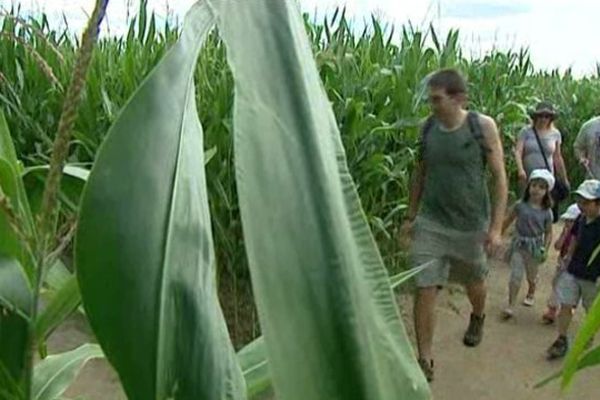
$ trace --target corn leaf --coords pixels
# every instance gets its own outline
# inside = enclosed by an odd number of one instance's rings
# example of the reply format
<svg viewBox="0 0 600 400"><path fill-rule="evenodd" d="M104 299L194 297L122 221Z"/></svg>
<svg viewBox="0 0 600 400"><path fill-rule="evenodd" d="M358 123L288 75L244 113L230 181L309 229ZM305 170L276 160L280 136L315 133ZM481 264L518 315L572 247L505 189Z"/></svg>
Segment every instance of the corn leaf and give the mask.
<svg viewBox="0 0 600 400"><path fill-rule="evenodd" d="M16 259L0 254L0 305L12 312L15 312L23 318L28 320L32 310L32 295L30 286L22 268Z"/></svg>
<svg viewBox="0 0 600 400"><path fill-rule="evenodd" d="M592 306L588 311L586 316L580 327L572 347L567 355L563 369L562 380L561 386L564 389L570 385L577 370L580 369L583 361L581 357L585 355L585 347L589 340L593 339L595 335L600 329L600 296L597 296ZM600 358L597 356L591 360L597 365L600 365ZM584 363L585 367L589 366L589 359Z"/></svg>
<svg viewBox="0 0 600 400"><path fill-rule="evenodd" d="M76 275L71 275L68 279L51 297L49 302L38 316L35 323L35 335L38 342L45 340L55 328L59 326L67 317L75 311L81 302L81 296L78 285Z"/></svg>
<svg viewBox="0 0 600 400"><path fill-rule="evenodd" d="M216 13L219 30L224 40L235 83L234 138L237 183L248 259L275 392L278 399L423 399L429 397L428 386L417 364L394 301L388 278L362 209L355 187L347 169L345 155L331 107L321 85L302 19L294 1L257 0L250 2L208 0Z"/></svg>
<svg viewBox="0 0 600 400"><path fill-rule="evenodd" d="M237 353L239 362L246 382L248 397L251 398L263 393L272 386L271 378L269 370L264 338L261 336L245 346ZM410 279L428 267L432 263L427 263L422 265L400 273L390 277L390 285L393 290Z"/></svg>
<svg viewBox="0 0 600 400"><path fill-rule="evenodd" d="M24 369L25 353L27 341L27 335L29 326L28 321L23 318L14 312L7 312L0 307L0 399L14 400L21 398L19 393L23 394L21 385Z"/></svg>
<svg viewBox="0 0 600 400"><path fill-rule="evenodd" d="M89 360L103 357L102 351L98 345L92 344L85 344L74 350L60 354L49 356L36 365L34 371L33 394L32 400L55 400L65 392L71 384L85 364Z"/></svg>
<svg viewBox="0 0 600 400"><path fill-rule="evenodd" d="M118 373L128 398L135 400L162 399L245 399L244 383L218 302L216 287L215 261L204 170L202 130L197 116L193 75L199 50L214 21L205 2L199 2L188 12L180 38L143 83L112 126L100 150L84 191L75 248L76 266L84 307L93 329L107 357Z"/></svg>
<svg viewBox="0 0 600 400"><path fill-rule="evenodd" d="M238 352L237 356L245 380L248 398L252 398L264 392L271 387L271 381L265 347L264 338L261 336L245 346Z"/></svg>
<svg viewBox="0 0 600 400"><path fill-rule="evenodd" d="M0 196L5 196L4 203L9 203L12 210L13 217L9 219L6 208L0 206L0 365L4 372L0 378L0 387L11 396L17 397L17 387L21 382L24 371L24 364L28 331L28 317L30 316L33 302L30 287L31 278L33 274L33 257L14 230L15 223L24 235L32 235L33 229L33 224L22 182L17 172L20 168L4 116L0 110Z"/></svg>

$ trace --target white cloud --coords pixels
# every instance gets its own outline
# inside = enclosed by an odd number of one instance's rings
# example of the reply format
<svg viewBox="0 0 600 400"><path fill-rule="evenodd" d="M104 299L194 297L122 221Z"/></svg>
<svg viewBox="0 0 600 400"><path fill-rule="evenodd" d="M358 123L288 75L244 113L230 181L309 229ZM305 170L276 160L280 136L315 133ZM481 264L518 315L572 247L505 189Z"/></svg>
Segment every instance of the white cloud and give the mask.
<svg viewBox="0 0 600 400"><path fill-rule="evenodd" d="M565 68L572 65L576 74L594 72L596 63L600 61L600 49L597 30L600 13L600 2L593 0L434 0L425 1L405 0L300 0L304 11L311 12L318 10L320 19L323 13L331 13L335 7L346 6L348 16L359 24L374 13L398 25L409 21L418 26L426 26L430 21L441 30L442 36L451 28L460 28L463 46L467 53L482 53L494 47L505 49L511 48L529 47L535 65L540 68ZM43 10L58 23L62 20L60 14L64 13L70 27L77 32L86 24L86 13L91 13L94 0L20 0L22 9L35 12ZM124 33L128 6L130 14L137 11L139 0L111 0L107 12L107 24L112 34ZM167 18L167 10L180 20L194 0L148 0L149 5L161 19ZM0 0L0 4L6 7L18 1L14 0Z"/></svg>

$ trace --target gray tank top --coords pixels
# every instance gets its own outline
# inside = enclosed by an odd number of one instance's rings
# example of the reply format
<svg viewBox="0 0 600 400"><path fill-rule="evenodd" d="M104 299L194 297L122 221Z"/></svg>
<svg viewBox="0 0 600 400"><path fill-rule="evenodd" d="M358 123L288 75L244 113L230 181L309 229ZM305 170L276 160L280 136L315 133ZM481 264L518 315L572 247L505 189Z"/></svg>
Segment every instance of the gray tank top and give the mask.
<svg viewBox="0 0 600 400"><path fill-rule="evenodd" d="M460 127L453 131L442 131L438 122L434 121L425 138L423 159L425 166L425 176L421 207L419 213L429 219L449 228L462 231L479 231L486 230L489 224L490 206L485 167L481 146L469 128L468 120Z"/></svg>

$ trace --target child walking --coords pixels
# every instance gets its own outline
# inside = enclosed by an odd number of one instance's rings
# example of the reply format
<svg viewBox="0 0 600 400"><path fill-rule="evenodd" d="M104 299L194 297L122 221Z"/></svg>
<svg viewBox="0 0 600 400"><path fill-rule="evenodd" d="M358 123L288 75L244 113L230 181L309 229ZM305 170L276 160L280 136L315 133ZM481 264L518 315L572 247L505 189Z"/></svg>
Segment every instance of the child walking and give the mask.
<svg viewBox="0 0 600 400"><path fill-rule="evenodd" d="M559 251L559 254L555 273L552 279L552 290L547 303L547 309L542 316L542 321L546 324L553 324L556 318L559 306L557 288L557 283L560 276L566 269L570 257L569 250L570 246L574 239L576 231L572 229L576 220L580 215L580 209L576 203L569 206L565 212L559 217L563 224L563 228L561 234L554 244L554 248Z"/></svg>
<svg viewBox="0 0 600 400"><path fill-rule="evenodd" d="M555 182L555 177L546 169L536 169L531 172L522 200L515 204L504 222L503 232L516 220L516 228L510 251L510 260L511 272L509 284L508 306L503 310L502 315L505 319L513 318L515 302L519 292L523 276L526 275L528 283L528 292L522 304L529 306L533 306L539 266L545 261L552 238L552 202L550 194Z"/></svg>
<svg viewBox="0 0 600 400"><path fill-rule="evenodd" d="M567 353L569 346L567 335L573 312L580 300L587 312L598 294L598 280L600 273L600 180L586 180L579 187L575 193L577 197L577 202L582 214L576 221L572 229L575 231L576 236L569 249L571 255L566 272L561 274L557 283L557 291L560 308L558 319L558 337L547 351L548 358L553 359L562 357Z"/></svg>

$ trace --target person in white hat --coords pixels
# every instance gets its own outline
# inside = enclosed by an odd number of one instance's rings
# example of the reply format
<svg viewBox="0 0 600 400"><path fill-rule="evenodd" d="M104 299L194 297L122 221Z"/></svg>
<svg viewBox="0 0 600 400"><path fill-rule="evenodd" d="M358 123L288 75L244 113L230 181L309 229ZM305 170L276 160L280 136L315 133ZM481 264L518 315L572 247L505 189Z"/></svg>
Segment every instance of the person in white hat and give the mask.
<svg viewBox="0 0 600 400"><path fill-rule="evenodd" d="M552 324L556 319L559 306L557 287L557 283L560 276L566 269L568 262L568 251L575 237L575 231L571 228L574 226L576 219L580 216L581 212L577 204L573 202L559 218L563 223L563 228L560 235L554 244L554 248L559 252L558 260L555 273L552 279L552 290L547 303L547 308L542 317L542 321L546 324Z"/></svg>
<svg viewBox="0 0 600 400"><path fill-rule="evenodd" d="M511 274L508 287L508 306L503 310L502 315L506 320L514 315L514 306L525 274L529 285L527 294L523 302L524 306L533 306L539 267L545 261L552 238L552 225L553 221L551 191L555 183L555 179L552 173L545 169L537 169L532 171L528 179L527 186L522 199L514 205L503 226L505 231L516 219L516 228L510 251L510 258Z"/></svg>
<svg viewBox="0 0 600 400"><path fill-rule="evenodd" d="M576 237L569 251L571 255L566 270L559 278L557 284L557 291L560 308L558 316L558 337L547 351L548 359L563 357L567 353L569 346L567 335L573 313L580 300L585 310L589 310L599 293L598 282L600 275L600 181L593 179L584 181L575 192L578 206L581 211L582 216L577 219L572 229L576 232Z"/></svg>

